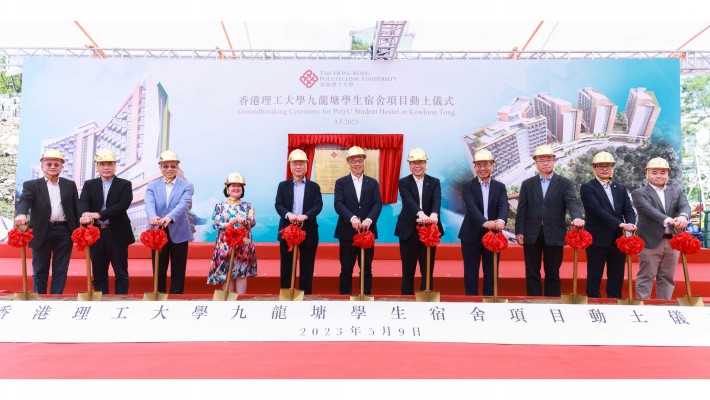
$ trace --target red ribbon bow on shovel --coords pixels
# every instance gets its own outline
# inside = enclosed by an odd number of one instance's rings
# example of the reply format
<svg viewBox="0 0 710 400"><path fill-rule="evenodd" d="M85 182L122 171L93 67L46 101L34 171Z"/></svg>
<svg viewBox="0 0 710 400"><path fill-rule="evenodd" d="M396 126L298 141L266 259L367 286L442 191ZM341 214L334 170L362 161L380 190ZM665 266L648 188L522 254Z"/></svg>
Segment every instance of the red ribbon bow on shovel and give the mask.
<svg viewBox="0 0 710 400"><path fill-rule="evenodd" d="M292 224L278 232L280 233L286 242L289 247L288 250L289 252L293 251L294 246L300 245L304 241L306 237L306 232L296 224Z"/></svg>
<svg viewBox="0 0 710 400"><path fill-rule="evenodd" d="M8 232L8 238L7 242L10 246L18 248L24 247L28 245L33 238L32 229L27 228L24 232L19 229L16 225L13 229Z"/></svg>
<svg viewBox="0 0 710 400"><path fill-rule="evenodd" d="M76 244L77 250L82 251L84 250L86 246L90 246L96 243L100 237L100 231L96 226L90 225L85 227L81 226L74 230L71 236L71 240Z"/></svg>

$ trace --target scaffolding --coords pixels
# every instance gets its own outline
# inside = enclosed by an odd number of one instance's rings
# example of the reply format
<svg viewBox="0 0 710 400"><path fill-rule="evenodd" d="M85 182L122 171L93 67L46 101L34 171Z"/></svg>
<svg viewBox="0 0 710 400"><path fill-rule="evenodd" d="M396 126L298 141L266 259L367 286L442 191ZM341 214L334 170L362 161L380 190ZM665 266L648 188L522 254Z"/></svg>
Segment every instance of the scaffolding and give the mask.
<svg viewBox="0 0 710 400"><path fill-rule="evenodd" d="M228 49L133 49L111 48L46 48L8 48L0 49L0 68L21 67L23 59L27 57L84 58L126 59L175 59L227 61L252 60L372 60L372 53L367 50L250 50ZM418 51L398 50L388 53L389 60L376 60L376 62L411 60L439 61L450 60L506 60L512 62L520 60L581 60L636 59L676 58L680 60L681 74L710 73L710 51L688 51L680 52L676 50L641 51L461 51ZM231 53L234 57L223 57L223 53Z"/></svg>

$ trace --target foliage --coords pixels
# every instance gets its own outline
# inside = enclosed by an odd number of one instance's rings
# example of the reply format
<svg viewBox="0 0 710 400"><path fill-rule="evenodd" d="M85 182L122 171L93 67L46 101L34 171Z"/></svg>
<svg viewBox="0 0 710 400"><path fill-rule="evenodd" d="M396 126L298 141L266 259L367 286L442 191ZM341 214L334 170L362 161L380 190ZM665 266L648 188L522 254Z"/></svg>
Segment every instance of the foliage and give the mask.
<svg viewBox="0 0 710 400"><path fill-rule="evenodd" d="M0 73L0 94L7 94L11 96L21 93L22 89L22 75L7 76L5 70ZM0 60L0 65L6 63L6 58L2 57Z"/></svg>
<svg viewBox="0 0 710 400"><path fill-rule="evenodd" d="M648 142L640 147L621 146L617 147L609 146L603 149L597 148L591 149L577 159L577 163L571 169L569 176L574 182L577 189L584 183L594 179L591 163L593 156L600 151L606 151L612 154L616 162L613 179L626 186L627 190L631 191L644 185L646 181L645 176L645 166L650 159L657 157L661 157L667 160L671 166L670 177L670 184L680 184L677 180L680 174L680 161L674 149L667 144Z"/></svg>
<svg viewBox="0 0 710 400"><path fill-rule="evenodd" d="M370 44L354 36L352 38L351 46L351 50L370 50Z"/></svg>

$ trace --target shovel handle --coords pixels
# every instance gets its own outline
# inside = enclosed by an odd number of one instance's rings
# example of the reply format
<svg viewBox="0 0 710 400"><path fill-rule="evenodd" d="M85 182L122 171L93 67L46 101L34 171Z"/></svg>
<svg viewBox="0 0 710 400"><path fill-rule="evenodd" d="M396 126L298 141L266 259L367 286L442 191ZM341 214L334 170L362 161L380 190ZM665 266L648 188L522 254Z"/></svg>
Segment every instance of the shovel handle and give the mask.
<svg viewBox="0 0 710 400"><path fill-rule="evenodd" d="M360 255L360 300L364 300L364 274L365 256L365 252L364 248L361 248Z"/></svg>
<svg viewBox="0 0 710 400"><path fill-rule="evenodd" d="M494 277L493 275L494 283L494 291L493 302L497 304L498 294L498 262L499 252L493 252L493 260L494 272L493 270Z"/></svg>
<svg viewBox="0 0 710 400"><path fill-rule="evenodd" d="M577 291L577 287L578 265L578 248L574 248L573 269L573 287L572 289L573 297L576 297Z"/></svg>
<svg viewBox="0 0 710 400"><path fill-rule="evenodd" d="M153 292L155 295L156 302L158 299L158 284L159 262L159 251L157 250L153 250L154 260L154 288Z"/></svg>
<svg viewBox="0 0 710 400"><path fill-rule="evenodd" d="M290 285L291 292L293 295L293 293L295 286L296 266L297 268L298 253L299 247L298 245L294 245L292 257L292 269Z"/></svg>
<svg viewBox="0 0 710 400"><path fill-rule="evenodd" d="M28 293L27 273L26 250L26 246L22 246L21 249L21 259L22 273L22 277L23 293Z"/></svg>
<svg viewBox="0 0 710 400"><path fill-rule="evenodd" d="M232 271L235 255L236 248L232 248L231 251L230 255L230 259L228 267L226 283L226 287L224 300L227 301L230 293L232 276Z"/></svg>
<svg viewBox="0 0 710 400"><path fill-rule="evenodd" d="M633 304L633 288L632 281L633 283L632 274L632 257L629 253L627 256L628 279L628 301L630 305Z"/></svg>
<svg viewBox="0 0 710 400"><path fill-rule="evenodd" d="M87 291L89 299L90 300L91 300L93 291L92 288L92 284L91 279L92 281L91 267L90 250L91 246L86 246L85 250L86 254L87 285Z"/></svg>
<svg viewBox="0 0 710 400"><path fill-rule="evenodd" d="M691 300L692 296L691 292L689 275L686 257L685 253L681 253L682 262L683 266L684 274L688 304L691 304Z"/></svg>

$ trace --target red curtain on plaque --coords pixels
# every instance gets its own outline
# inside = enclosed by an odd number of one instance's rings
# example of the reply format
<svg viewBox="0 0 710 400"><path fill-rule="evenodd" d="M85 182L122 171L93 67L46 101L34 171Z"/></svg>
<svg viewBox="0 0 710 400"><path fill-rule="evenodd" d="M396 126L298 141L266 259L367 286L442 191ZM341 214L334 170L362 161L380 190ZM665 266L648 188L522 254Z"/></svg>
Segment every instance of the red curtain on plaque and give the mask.
<svg viewBox="0 0 710 400"><path fill-rule="evenodd" d="M398 192L398 184L403 148L403 134L288 134L288 149L287 154L296 149L302 149L308 156L308 163L307 178L310 180L316 146L324 144L341 146L348 148L354 146L359 146L365 149L380 149L380 155L380 188L382 199L384 204L396 203ZM286 169L287 179L291 178L291 174L287 164Z"/></svg>

